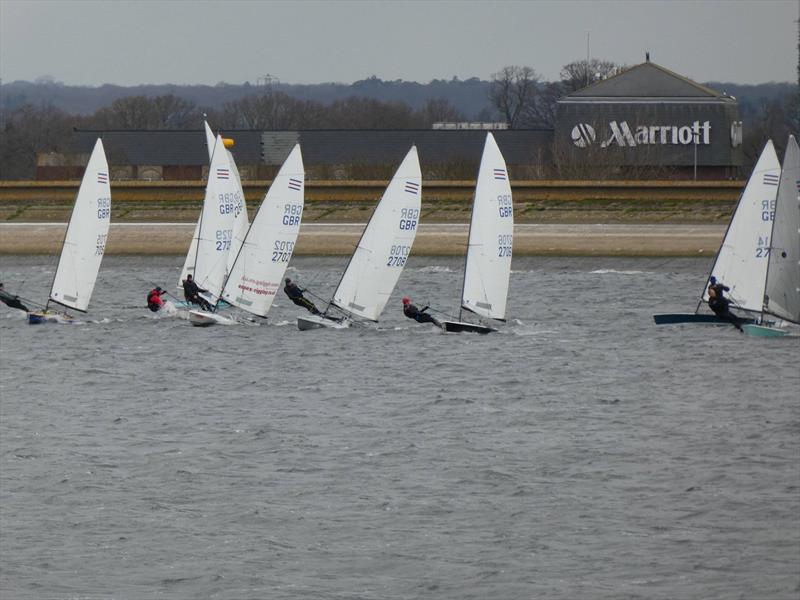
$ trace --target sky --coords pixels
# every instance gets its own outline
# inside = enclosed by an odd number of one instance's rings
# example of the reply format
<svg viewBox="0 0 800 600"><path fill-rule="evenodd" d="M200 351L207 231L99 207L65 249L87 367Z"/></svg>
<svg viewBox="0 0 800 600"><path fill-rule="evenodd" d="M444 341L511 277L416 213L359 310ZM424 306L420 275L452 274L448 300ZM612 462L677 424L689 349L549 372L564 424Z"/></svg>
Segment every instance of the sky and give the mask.
<svg viewBox="0 0 800 600"><path fill-rule="evenodd" d="M642 63L648 50L652 61L699 82L715 81L748 84L797 81L798 0L514 1L403 1L317 1L117 0L0 0L0 78L4 82L50 77L69 85L205 84L259 82L268 77L291 84L358 81L374 75L383 80L399 79L426 83L434 79L484 79L508 65L530 66L546 81L557 80L562 65L589 57L630 65Z"/></svg>

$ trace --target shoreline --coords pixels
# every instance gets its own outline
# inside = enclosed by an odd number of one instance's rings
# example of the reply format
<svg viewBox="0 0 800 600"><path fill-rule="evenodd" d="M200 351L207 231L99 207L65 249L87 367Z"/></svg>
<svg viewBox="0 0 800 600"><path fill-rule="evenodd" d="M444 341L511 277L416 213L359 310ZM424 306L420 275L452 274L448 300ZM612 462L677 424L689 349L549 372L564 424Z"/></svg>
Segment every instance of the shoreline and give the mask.
<svg viewBox="0 0 800 600"><path fill-rule="evenodd" d="M725 225L694 224L538 224L523 223L514 225L514 256L612 256L673 257L712 256L716 254L725 231ZM194 228L194 223L112 223L106 249L107 255L181 255L186 254ZM58 253L67 227L65 223L7 223L0 223L0 255L29 255ZM350 255L367 223L303 223L295 250L297 256ZM464 255L469 226L464 223L428 223L420 226L411 254L417 256Z"/></svg>

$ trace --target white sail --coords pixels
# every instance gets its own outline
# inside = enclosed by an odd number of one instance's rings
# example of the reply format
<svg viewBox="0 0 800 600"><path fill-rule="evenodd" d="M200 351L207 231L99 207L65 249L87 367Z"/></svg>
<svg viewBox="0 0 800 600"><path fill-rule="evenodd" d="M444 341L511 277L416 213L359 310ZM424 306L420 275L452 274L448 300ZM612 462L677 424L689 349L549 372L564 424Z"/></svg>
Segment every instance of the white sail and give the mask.
<svg viewBox="0 0 800 600"><path fill-rule="evenodd" d="M492 134L488 132L484 148L478 175L472 211L462 297L462 307L481 316L498 320L505 319L512 255L513 225L513 206L511 189L505 161Z"/></svg>
<svg viewBox="0 0 800 600"><path fill-rule="evenodd" d="M373 321L377 321L389 298L408 259L417 231L421 206L421 172L416 147L412 147L397 170L377 206L366 228L334 294L332 303L351 314Z"/></svg>
<svg viewBox="0 0 800 600"><path fill-rule="evenodd" d="M218 136L210 167L205 197L201 214L194 279L200 288L206 289L215 301L219 297L227 272L228 258L233 240L234 211L241 193L230 169L230 160L220 137Z"/></svg>
<svg viewBox="0 0 800 600"><path fill-rule="evenodd" d="M235 257L249 228L249 222L245 199L239 173L232 154L226 149L230 162L230 168L240 191L240 199L237 203L234 214L234 237L230 257L231 262ZM198 217L190 244L178 282L178 287L182 288L182 283L186 278L188 274L193 274L197 255L197 242L199 235L200 217ZM204 122L204 126L208 153L210 162L213 155L216 143L216 138L207 122ZM233 265L229 264L228 269Z"/></svg>
<svg viewBox="0 0 800 600"><path fill-rule="evenodd" d="M761 311L763 301L773 219L780 175L780 164L771 139L766 144L742 193L723 240L711 273L716 279L730 288L729 296L736 308L752 311ZM702 299L708 302L708 291L706 287Z"/></svg>
<svg viewBox="0 0 800 600"><path fill-rule="evenodd" d="M304 203L304 169L299 145L295 145L274 180L261 204L239 252L234 258L233 266L223 292L223 298L230 303L249 312L262 317L267 314L279 289L294 248L299 231Z"/></svg>
<svg viewBox="0 0 800 600"><path fill-rule="evenodd" d="M794 137L790 135L785 154L775 208L764 301L764 311L783 319L800 324L800 153Z"/></svg>
<svg viewBox="0 0 800 600"><path fill-rule="evenodd" d="M85 312L89 304L104 253L110 222L111 195L109 181L109 171L102 141L98 138L88 163L75 202L68 226L49 299L61 305Z"/></svg>

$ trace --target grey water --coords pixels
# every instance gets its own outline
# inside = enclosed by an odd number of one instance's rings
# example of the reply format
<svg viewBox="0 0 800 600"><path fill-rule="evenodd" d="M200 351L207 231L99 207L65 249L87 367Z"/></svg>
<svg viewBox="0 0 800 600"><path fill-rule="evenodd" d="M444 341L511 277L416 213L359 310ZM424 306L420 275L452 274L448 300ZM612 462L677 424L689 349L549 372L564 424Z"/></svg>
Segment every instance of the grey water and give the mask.
<svg viewBox="0 0 800 600"><path fill-rule="evenodd" d="M3 600L60 598L171 599L486 599L609 599L744 598L797 599L800 594L800 338L750 338L727 326L653 325L654 312L693 312L710 265L707 259L515 258L507 321L494 335L446 334L402 317L400 298L451 313L458 307L463 261L458 258L413 258L377 327L299 332L294 320L301 310L279 296L266 322L201 329L179 319L157 319L144 308L145 292L155 283L173 290L182 261L179 257L106 257L88 314L76 325L27 325L21 313L0 306L0 591ZM0 276L8 289L43 301L49 288L55 261L40 257L1 257ZM347 259L305 257L293 260L288 273L322 299L332 293Z"/></svg>

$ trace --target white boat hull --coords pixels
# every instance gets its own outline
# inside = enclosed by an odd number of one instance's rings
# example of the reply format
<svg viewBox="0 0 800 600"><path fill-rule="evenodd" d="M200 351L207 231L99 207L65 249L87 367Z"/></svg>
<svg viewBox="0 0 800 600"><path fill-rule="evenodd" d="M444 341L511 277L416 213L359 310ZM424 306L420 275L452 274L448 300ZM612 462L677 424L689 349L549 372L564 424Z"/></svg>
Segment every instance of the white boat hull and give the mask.
<svg viewBox="0 0 800 600"><path fill-rule="evenodd" d="M297 325L299 330L303 331L308 330L325 328L334 329L344 329L350 327L350 321L346 319L338 320L327 318L317 315L311 315L307 316L302 316L297 318Z"/></svg>
<svg viewBox="0 0 800 600"><path fill-rule="evenodd" d="M189 310L189 320L192 325L200 327L206 327L214 325L231 325L238 324L236 320L224 316L217 313L212 313L196 310Z"/></svg>
<svg viewBox="0 0 800 600"><path fill-rule="evenodd" d="M778 327L768 325L746 324L742 326L743 331L746 335L760 337L779 337L787 335L789 333L786 329L782 329Z"/></svg>

